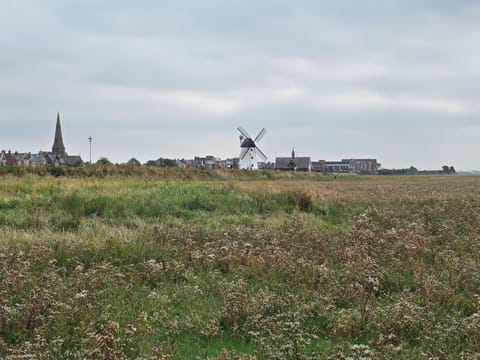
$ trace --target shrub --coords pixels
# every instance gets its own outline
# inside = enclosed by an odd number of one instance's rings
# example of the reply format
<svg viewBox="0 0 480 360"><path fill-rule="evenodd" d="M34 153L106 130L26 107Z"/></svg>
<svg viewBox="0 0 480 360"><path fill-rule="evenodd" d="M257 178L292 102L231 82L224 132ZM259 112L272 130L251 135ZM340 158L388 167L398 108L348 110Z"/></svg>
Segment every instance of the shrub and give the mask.
<svg viewBox="0 0 480 360"><path fill-rule="evenodd" d="M295 206L301 211L308 212L312 211L314 202L313 201L312 196L304 190L300 190L296 189L298 190L293 190L288 192L288 198L289 202Z"/></svg>

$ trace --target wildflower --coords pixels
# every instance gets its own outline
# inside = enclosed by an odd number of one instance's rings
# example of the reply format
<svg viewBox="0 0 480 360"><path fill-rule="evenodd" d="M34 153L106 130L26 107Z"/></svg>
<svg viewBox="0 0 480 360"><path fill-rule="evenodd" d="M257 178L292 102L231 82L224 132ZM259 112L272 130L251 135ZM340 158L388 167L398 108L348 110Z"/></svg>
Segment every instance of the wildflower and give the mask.
<svg viewBox="0 0 480 360"><path fill-rule="evenodd" d="M82 290L82 291L76 294L75 295L75 299L79 300L83 300L87 298L88 296L88 290Z"/></svg>

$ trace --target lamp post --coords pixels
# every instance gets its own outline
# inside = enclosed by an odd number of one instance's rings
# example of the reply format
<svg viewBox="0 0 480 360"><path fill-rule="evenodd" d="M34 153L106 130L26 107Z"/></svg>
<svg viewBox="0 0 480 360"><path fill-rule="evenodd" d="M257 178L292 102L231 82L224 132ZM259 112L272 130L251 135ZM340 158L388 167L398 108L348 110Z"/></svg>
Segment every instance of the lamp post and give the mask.
<svg viewBox="0 0 480 360"><path fill-rule="evenodd" d="M89 162L91 166L92 163L92 158L91 154L92 154L91 150L92 142L92 137L90 137L88 138L89 142L89 156L90 154L89 160L90 160Z"/></svg>

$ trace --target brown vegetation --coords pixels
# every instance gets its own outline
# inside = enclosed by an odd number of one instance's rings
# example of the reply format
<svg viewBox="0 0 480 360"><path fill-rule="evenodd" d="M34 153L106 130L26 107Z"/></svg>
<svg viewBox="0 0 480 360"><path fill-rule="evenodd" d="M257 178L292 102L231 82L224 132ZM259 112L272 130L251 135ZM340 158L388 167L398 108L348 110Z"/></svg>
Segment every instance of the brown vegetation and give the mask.
<svg viewBox="0 0 480 360"><path fill-rule="evenodd" d="M283 175L273 181L256 174L250 179L243 173L200 174L201 180L164 181L158 176L57 178L48 176L0 177L0 355L9 358L155 359L195 358L246 359L477 358L480 353L480 300L480 177L338 177Z"/></svg>

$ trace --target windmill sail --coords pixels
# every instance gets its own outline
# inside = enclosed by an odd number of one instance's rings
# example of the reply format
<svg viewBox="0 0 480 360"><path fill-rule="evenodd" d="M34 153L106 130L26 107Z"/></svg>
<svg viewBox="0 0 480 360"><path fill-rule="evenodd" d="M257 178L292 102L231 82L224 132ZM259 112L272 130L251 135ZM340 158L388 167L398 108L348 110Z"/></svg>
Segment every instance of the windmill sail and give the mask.
<svg viewBox="0 0 480 360"><path fill-rule="evenodd" d="M248 148L242 148L240 154L239 158L241 159L239 160L243 160L246 155L248 152L249 151Z"/></svg>
<svg viewBox="0 0 480 360"><path fill-rule="evenodd" d="M240 126L237 128L240 133L246 138L251 138L251 137L245 129L241 126Z"/></svg>
<svg viewBox="0 0 480 360"><path fill-rule="evenodd" d="M256 155L260 155L260 156L264 162L265 161L267 160L267 156L257 147L255 151L259 154Z"/></svg>
<svg viewBox="0 0 480 360"><path fill-rule="evenodd" d="M257 136L254 141L257 142L259 142L265 135L267 131L264 127Z"/></svg>

